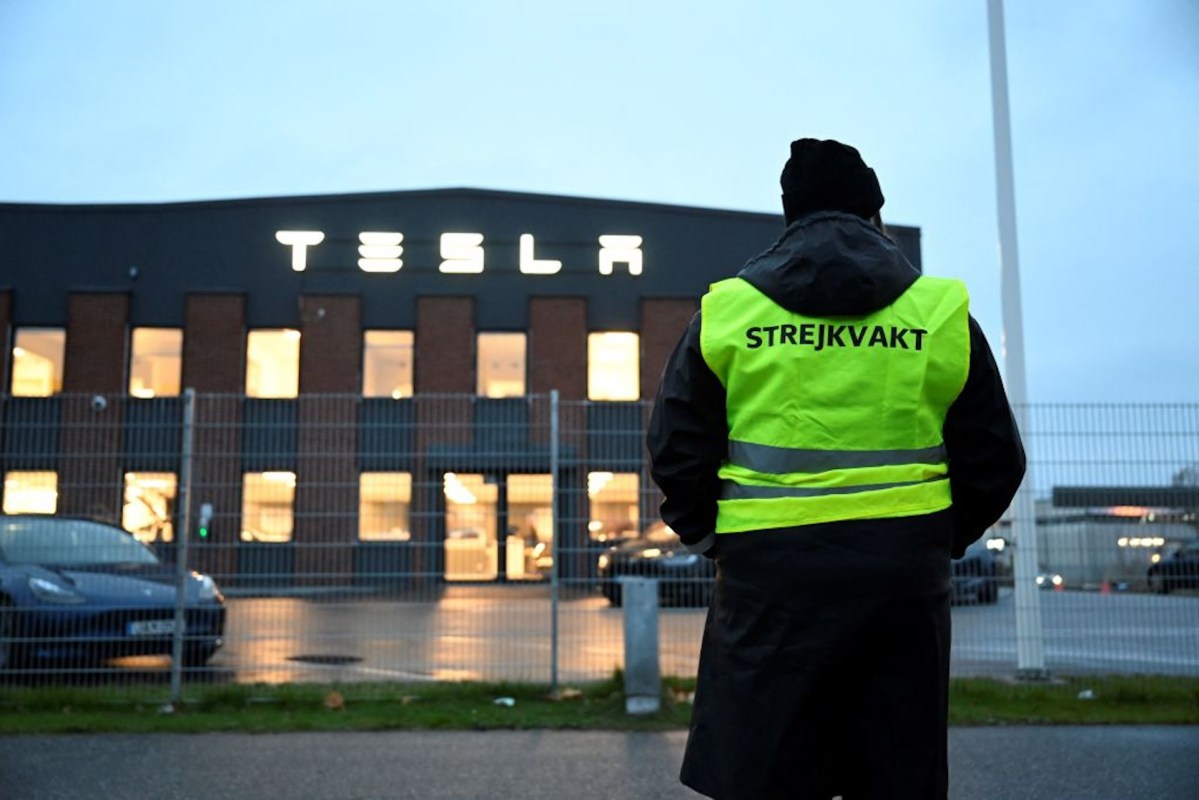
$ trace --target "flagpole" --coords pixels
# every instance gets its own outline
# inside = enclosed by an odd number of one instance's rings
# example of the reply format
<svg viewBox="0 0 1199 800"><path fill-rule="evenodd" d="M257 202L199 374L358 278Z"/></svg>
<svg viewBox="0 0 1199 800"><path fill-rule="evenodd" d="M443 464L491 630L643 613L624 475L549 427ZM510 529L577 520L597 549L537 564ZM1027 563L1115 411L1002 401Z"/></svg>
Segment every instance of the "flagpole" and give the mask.
<svg viewBox="0 0 1199 800"><path fill-rule="evenodd" d="M1006 387L1020 431L1026 435L1029 429L1016 218L1003 4L1001 0L988 0L988 17L999 239L1003 328L1003 353ZM1035 581L1039 566L1035 502L1031 467L1027 472L1010 509L1011 534L1015 544L1014 576L1016 616L1017 671L1019 677L1037 680L1046 678L1040 596Z"/></svg>

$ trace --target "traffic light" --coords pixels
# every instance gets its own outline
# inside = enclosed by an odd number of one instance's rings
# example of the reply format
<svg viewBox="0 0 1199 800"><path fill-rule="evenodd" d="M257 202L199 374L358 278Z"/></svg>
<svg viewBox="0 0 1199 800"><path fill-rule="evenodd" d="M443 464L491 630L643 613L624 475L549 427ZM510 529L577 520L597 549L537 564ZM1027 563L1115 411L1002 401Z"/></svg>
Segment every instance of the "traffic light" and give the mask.
<svg viewBox="0 0 1199 800"><path fill-rule="evenodd" d="M213 514L213 507L211 503L203 503L200 507L197 528L198 537L203 540L208 537Z"/></svg>

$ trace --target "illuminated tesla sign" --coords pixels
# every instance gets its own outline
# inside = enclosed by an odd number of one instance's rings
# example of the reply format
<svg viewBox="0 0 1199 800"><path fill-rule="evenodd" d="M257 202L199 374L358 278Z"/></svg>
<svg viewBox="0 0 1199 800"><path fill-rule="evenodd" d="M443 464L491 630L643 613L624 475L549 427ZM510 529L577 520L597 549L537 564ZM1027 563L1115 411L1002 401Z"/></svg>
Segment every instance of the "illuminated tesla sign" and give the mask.
<svg viewBox="0 0 1199 800"><path fill-rule="evenodd" d="M404 236L401 232L369 231L358 234L358 266L365 273L392 273L400 271L404 265ZM441 260L438 269L445 274L478 274L485 270L484 234L473 232L448 232L441 234L439 251ZM624 264L629 275L638 276L643 273L642 236L605 234L598 236L597 270L600 275L613 276L617 264ZM306 271L308 249L321 244L325 238L324 231L280 230L275 235L277 242L291 248L291 264L294 272ZM519 237L519 273L529 275L553 275L562 271L562 261L553 259L539 258L535 255L536 243L533 235L526 233Z"/></svg>

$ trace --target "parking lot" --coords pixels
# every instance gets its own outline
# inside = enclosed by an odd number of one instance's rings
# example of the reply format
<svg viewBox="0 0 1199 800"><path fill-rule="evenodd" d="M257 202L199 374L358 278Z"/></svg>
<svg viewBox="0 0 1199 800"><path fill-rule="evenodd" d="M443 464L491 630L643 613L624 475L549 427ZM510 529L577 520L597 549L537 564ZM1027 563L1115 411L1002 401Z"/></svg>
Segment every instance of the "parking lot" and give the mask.
<svg viewBox="0 0 1199 800"><path fill-rule="evenodd" d="M552 607L547 587L487 587L455 586L436 601L364 600L340 601L286 597L231 598L226 644L208 666L191 677L239 682L414 680L481 680L550 681L554 647ZM1041 594L1046 666L1057 673L1199 675L1199 596L1084 592L1045 592ZM623 663L623 611L597 596L561 601L557 641L559 681L604 679ZM1017 649L1013 593L1003 588L996 604L955 606L952 670L958 676L1006 674L1015 669ZM663 674L686 675L694 673L706 610L664 607L659 614L660 655Z"/></svg>

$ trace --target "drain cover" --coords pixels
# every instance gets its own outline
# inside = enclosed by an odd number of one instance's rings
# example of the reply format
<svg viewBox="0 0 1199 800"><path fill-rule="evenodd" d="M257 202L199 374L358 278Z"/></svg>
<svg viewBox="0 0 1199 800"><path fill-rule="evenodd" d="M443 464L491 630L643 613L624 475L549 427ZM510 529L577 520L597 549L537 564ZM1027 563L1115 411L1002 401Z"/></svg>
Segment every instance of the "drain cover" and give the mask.
<svg viewBox="0 0 1199 800"><path fill-rule="evenodd" d="M305 663L336 666L345 665L361 662L362 657L334 654L304 654L289 657L288 660Z"/></svg>

